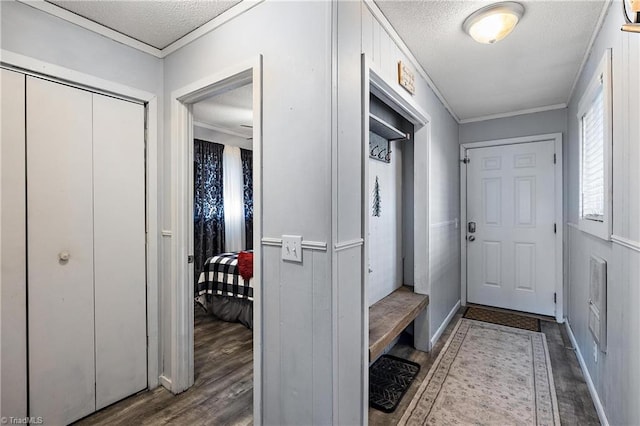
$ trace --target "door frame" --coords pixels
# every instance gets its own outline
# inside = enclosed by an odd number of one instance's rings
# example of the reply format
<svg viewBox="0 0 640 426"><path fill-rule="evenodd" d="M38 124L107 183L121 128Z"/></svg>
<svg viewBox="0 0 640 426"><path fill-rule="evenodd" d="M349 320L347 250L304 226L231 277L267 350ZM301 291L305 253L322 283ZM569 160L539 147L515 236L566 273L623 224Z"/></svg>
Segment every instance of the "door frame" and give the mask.
<svg viewBox="0 0 640 426"><path fill-rule="evenodd" d="M156 94L113 81L107 80L58 65L2 49L0 53L0 66L23 74L44 78L55 82L100 94L116 97L144 104L146 121L145 130L145 157L146 257L146 278L147 384L149 390L156 388L159 384L159 361L160 357L159 334L159 308L158 303L159 277L158 270L160 241L158 199L159 190L158 171L158 98Z"/></svg>
<svg viewBox="0 0 640 426"><path fill-rule="evenodd" d="M431 117L416 102L401 91L398 83L388 81L374 63L363 53L361 57L362 73L362 156L362 204L361 211L363 244L361 272L362 276L361 308L362 328L362 381L363 397L361 401L363 422L367 424L369 405L369 313L368 292L369 278L368 267L370 242L367 236L369 226L370 196L368 187L369 177L369 128L370 94L373 94L396 112L414 125L414 284L414 292L422 294L430 294L429 263L429 170L431 139ZM414 341L422 341L427 346L422 346L421 350L430 350L431 340L429 333L428 306L415 321ZM416 167L416 152L424 152L424 158L420 158L427 167ZM424 208L416 208L418 197L417 186L426 190L421 194ZM417 151L418 144L424 144L423 150ZM424 256L421 262L415 261L419 256ZM418 174L418 170L423 170L423 174Z"/></svg>
<svg viewBox="0 0 640 426"><path fill-rule="evenodd" d="M171 379L163 377L163 383L175 394L185 391L194 384L194 339L193 303L194 287L193 273L187 260L193 245L193 163L193 117L191 105L207 97L251 83L253 84L253 123L254 251L254 278L255 282L253 306L253 380L254 424L260 424L262 409L262 288L261 284L262 264L262 54L253 58L210 75L176 90L171 93L171 215L174 226L171 248L171 302L170 335L171 360L169 368Z"/></svg>
<svg viewBox="0 0 640 426"><path fill-rule="evenodd" d="M557 225L555 237L555 281L554 286L556 294L555 319L559 323L564 322L564 312L563 305L564 301L563 286L564 263L563 242L563 178L562 133L547 134L465 143L460 145L460 160L461 164L460 171L460 203L461 231L460 236L461 258L461 305L466 307L467 301L467 242L466 238L467 210L467 188L466 184L467 172L465 160L466 156L466 150L477 148L548 141L554 141L555 145L556 164L554 170L555 194L554 203L555 221Z"/></svg>

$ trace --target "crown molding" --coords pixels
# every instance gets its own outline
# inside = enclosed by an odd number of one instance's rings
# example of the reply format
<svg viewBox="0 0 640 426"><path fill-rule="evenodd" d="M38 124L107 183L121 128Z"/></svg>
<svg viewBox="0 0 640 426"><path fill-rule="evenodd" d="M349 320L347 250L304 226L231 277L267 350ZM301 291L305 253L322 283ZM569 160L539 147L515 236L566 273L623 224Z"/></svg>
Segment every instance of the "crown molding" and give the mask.
<svg viewBox="0 0 640 426"><path fill-rule="evenodd" d="M459 118L426 71L404 42L387 18L374 2L374 0L362 0L365 5L373 15L375 19L379 22L383 29L387 32L399 49L407 58L425 81L455 121L459 124L461 123Z"/></svg>
<svg viewBox="0 0 640 426"><path fill-rule="evenodd" d="M499 113L465 119L459 121L460 124L464 124L483 121L497 119L501 118L505 118L534 113L555 110L559 109L563 109L567 107L566 103L552 105L513 111L505 113Z"/></svg>
<svg viewBox="0 0 640 426"><path fill-rule="evenodd" d="M119 32L69 11L51 3L41 0L15 0L23 4L64 20L71 23L120 43L158 58L162 58L162 51L159 49Z"/></svg>
<svg viewBox="0 0 640 426"><path fill-rule="evenodd" d="M222 25L243 14L266 0L244 0L229 9L201 26L174 42L162 49L161 56L163 58L185 46L214 30Z"/></svg>
<svg viewBox="0 0 640 426"><path fill-rule="evenodd" d="M98 23L43 0L15 0L21 3L49 14L120 43L145 53L161 59L194 41L233 19L239 16L266 0L244 0L206 23L185 35L162 49L159 49L155 47Z"/></svg>
<svg viewBox="0 0 640 426"><path fill-rule="evenodd" d="M589 41L587 45L587 49L585 51L582 62L576 75L567 99L567 106L571 102L573 95L585 66L591 53L596 39L602 27L609 8L613 1L614 0L605 0L596 25Z"/></svg>

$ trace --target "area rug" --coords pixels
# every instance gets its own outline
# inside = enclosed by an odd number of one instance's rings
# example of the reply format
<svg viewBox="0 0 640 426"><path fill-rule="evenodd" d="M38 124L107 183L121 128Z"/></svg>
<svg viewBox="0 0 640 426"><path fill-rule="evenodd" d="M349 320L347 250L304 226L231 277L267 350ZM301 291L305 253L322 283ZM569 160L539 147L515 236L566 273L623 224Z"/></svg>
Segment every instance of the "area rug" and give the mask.
<svg viewBox="0 0 640 426"><path fill-rule="evenodd" d="M407 390L420 370L420 365L414 362L393 356L389 355L383 355L370 367L369 380L369 399L371 407L387 413L394 412L399 403Z"/></svg>
<svg viewBox="0 0 640 426"><path fill-rule="evenodd" d="M467 308L463 316L465 318L498 324L537 332L541 331L540 326L540 320L536 318L500 311L472 306Z"/></svg>
<svg viewBox="0 0 640 426"><path fill-rule="evenodd" d="M545 334L461 318L434 364L415 395L400 421L399 425L467 425L560 425L558 408Z"/></svg>

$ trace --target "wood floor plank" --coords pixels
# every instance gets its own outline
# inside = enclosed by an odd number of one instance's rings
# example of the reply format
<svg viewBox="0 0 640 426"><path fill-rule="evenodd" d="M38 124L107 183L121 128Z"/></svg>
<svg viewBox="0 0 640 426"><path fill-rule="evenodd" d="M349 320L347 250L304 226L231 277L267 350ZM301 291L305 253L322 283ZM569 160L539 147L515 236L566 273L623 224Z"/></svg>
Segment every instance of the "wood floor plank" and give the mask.
<svg viewBox="0 0 640 426"><path fill-rule="evenodd" d="M253 425L253 348L252 331L240 324L221 321L196 307L194 322L194 387L178 395L174 395L162 387L132 396L79 421L77 425L162 425L167 424L214 425Z"/></svg>

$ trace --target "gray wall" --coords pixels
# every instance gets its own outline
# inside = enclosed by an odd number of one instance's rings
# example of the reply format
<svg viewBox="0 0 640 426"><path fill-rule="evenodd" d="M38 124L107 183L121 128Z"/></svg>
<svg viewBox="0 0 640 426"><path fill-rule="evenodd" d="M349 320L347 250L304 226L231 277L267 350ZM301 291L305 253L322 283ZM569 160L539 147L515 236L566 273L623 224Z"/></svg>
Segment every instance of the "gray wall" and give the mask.
<svg viewBox="0 0 640 426"><path fill-rule="evenodd" d="M161 99L163 84L162 60L123 45L21 3L10 1L1 1L0 6L1 49L8 51L131 87L153 93ZM2 407L2 416L26 417L26 399L21 405ZM26 323L18 321L15 317L3 318L2 329L9 327L23 331L26 341ZM13 380L26 382L26 358L21 366L12 363L10 367L15 374ZM12 348L19 348L20 342L15 345L2 345L2 357L9 356ZM12 386L20 387L19 383L3 383L0 392L4 393ZM161 202L163 193L159 193L157 201ZM9 368L3 364L3 374ZM160 144L162 133L159 128ZM161 114L162 106L160 101L159 108Z"/></svg>
<svg viewBox="0 0 640 426"><path fill-rule="evenodd" d="M264 2L165 58L165 134L171 134L170 100L171 92L263 54L263 142L262 158L263 198L262 237L280 238L284 234L302 235L305 240L325 242L331 247L331 61L331 3ZM329 251L304 250L302 264L282 262L280 247L263 246L263 304L262 421L266 424L330 424L334 412L332 367L333 355L332 325L331 260ZM165 227L172 230L170 203L165 203ZM168 344L164 349L166 375L171 353ZM162 309L167 320L172 308L167 299ZM171 148L167 143L165 167L169 167ZM164 282L164 291L169 293L171 284L168 280Z"/></svg>
<svg viewBox="0 0 640 426"><path fill-rule="evenodd" d="M614 1L593 47L568 108L568 135L565 145L565 197L567 201L568 233L568 284L565 295L568 301L568 321L573 332L610 424L614 425L637 424L640 418L640 314L638 307L640 300L640 175L638 164L640 160L640 39L637 34L624 33L619 30L622 20L619 1ZM606 48L613 49L613 234L636 249L616 243L599 239L582 232L574 226L578 221L579 177L579 139L577 113L578 104ZM600 353L596 362L593 356L594 341L588 329L589 259L592 254L607 260L607 290L608 334L607 353Z"/></svg>
<svg viewBox="0 0 640 426"><path fill-rule="evenodd" d="M461 124L460 129L459 138L460 144L474 142L484 141L517 137L561 132L566 135L567 117L566 108L554 110L546 111L515 116Z"/></svg>

